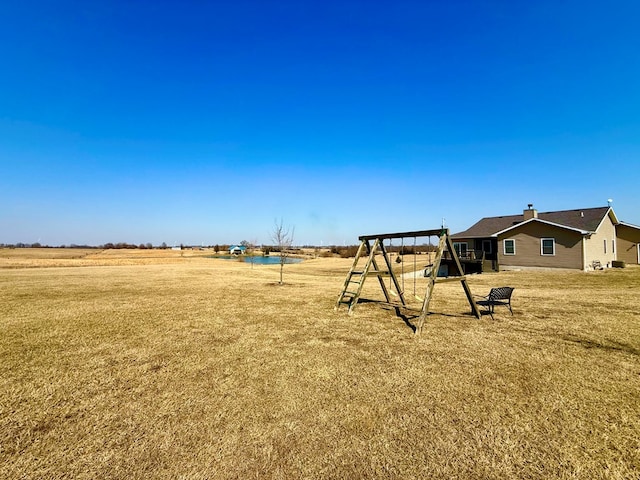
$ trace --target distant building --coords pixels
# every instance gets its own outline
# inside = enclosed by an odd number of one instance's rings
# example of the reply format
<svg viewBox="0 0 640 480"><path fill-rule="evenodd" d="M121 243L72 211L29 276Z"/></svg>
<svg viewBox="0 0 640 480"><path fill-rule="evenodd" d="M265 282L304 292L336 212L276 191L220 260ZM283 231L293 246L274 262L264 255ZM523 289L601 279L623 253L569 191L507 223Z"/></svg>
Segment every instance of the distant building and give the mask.
<svg viewBox="0 0 640 480"><path fill-rule="evenodd" d="M246 246L240 245L231 245L229 248L229 254L238 255L240 255L245 254L246 250Z"/></svg>

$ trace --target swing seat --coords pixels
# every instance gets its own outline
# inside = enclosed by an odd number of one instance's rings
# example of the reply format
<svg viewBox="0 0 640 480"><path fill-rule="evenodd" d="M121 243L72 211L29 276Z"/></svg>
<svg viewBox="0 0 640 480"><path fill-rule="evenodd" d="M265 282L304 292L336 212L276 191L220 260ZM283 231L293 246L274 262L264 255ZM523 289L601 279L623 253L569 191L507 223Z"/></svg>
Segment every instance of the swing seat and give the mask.
<svg viewBox="0 0 640 480"><path fill-rule="evenodd" d="M430 265L426 265L424 271L424 277L426 278L431 276L431 272L434 265L432 264L428 264Z"/></svg>

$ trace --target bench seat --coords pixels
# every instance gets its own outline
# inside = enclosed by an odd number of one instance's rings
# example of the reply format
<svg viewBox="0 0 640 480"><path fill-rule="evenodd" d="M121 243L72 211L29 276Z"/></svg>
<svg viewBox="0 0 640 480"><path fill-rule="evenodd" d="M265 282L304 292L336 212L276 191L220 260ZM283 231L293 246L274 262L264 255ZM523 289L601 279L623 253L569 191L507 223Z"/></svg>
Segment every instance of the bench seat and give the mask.
<svg viewBox="0 0 640 480"><path fill-rule="evenodd" d="M511 298L514 288L512 287L495 287L497 288L492 288L487 296L481 297L481 300L476 301L476 304L480 306L486 307L486 311L490 314L492 319L494 319L493 315L495 306L504 306L508 308L512 315L513 315L511 304Z"/></svg>

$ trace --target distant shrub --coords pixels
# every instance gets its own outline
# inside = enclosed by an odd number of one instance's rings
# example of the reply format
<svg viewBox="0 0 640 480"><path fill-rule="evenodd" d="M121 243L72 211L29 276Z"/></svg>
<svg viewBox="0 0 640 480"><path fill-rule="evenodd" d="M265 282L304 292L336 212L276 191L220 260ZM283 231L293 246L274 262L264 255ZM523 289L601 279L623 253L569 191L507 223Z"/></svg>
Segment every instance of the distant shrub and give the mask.
<svg viewBox="0 0 640 480"><path fill-rule="evenodd" d="M354 257L357 253L359 247L354 245L350 246L342 247L336 247L332 248L332 252L337 253L341 258L345 258Z"/></svg>

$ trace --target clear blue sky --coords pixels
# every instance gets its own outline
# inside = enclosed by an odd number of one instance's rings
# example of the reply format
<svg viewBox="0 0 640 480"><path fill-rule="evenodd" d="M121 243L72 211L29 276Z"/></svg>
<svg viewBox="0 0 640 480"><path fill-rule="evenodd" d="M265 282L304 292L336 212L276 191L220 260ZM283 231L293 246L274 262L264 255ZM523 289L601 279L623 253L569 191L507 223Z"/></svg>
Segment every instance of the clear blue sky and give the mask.
<svg viewBox="0 0 640 480"><path fill-rule="evenodd" d="M443 218L452 231L464 230L481 217L519 213L529 202L542 211L603 206L609 197L620 220L640 225L640 2L636 1L328 1L22 1L0 3L0 243L103 244L108 242L210 244L249 241L268 243L276 219L295 227L295 244L354 244L362 234L438 228Z"/></svg>

